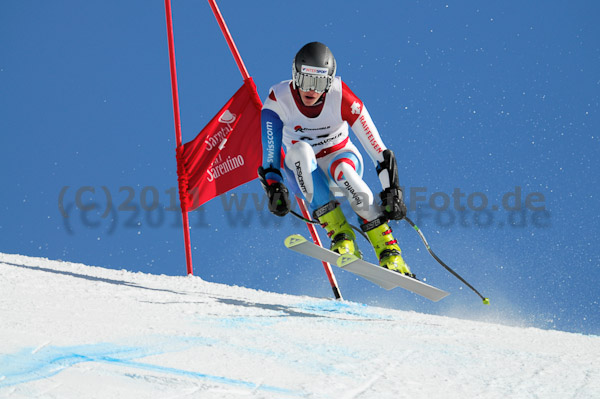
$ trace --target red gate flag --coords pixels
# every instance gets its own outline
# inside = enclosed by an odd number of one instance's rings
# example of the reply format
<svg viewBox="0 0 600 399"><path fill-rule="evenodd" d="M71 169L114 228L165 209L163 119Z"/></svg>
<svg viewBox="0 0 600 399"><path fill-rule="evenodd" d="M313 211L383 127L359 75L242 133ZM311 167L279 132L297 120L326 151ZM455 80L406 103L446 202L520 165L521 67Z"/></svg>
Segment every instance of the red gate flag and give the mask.
<svg viewBox="0 0 600 399"><path fill-rule="evenodd" d="M256 178L258 168L262 161L262 153L260 115L262 105L253 81L250 76L240 88L195 138L177 149L177 157L180 199L183 210L191 211L215 197Z"/></svg>

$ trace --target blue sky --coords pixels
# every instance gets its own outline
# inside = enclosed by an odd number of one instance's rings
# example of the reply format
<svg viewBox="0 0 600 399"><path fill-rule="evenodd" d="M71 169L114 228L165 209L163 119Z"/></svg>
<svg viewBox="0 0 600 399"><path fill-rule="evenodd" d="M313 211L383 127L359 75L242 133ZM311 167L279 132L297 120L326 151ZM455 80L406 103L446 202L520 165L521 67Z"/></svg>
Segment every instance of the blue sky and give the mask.
<svg viewBox="0 0 600 399"><path fill-rule="evenodd" d="M445 315L492 320L587 333L600 333L600 284L598 157L599 153L600 30L595 19L600 7L593 1L517 1L491 4L473 1L353 2L221 2L220 6L247 67L264 99L271 85L289 77L293 55L305 43L316 39L327 44L338 59L338 74L366 104L387 146L396 151L402 184L427 199L412 202L410 216L420 225L437 254L492 300L492 307L481 306L478 298L433 261L413 230L400 223L394 229L413 272L453 294L436 305L399 290L387 292L341 271L335 271L344 298L360 302ZM172 275L186 274L181 225L177 208L175 146L163 1L23 2L4 3L0 17L0 158L2 189L0 193L0 251L67 260L105 267ZM195 273L206 280L286 293L329 297L331 293L321 265L284 249L284 236L307 230L293 218L279 219L253 204L253 193L263 196L258 181L234 190L237 200L248 199L243 209L229 208L231 197L217 198L191 216ZM206 1L175 1L173 8L183 139L190 141L243 82ZM433 195L437 206L457 188L464 206L470 194L476 208L484 195L490 205L483 211L433 210L428 202ZM503 196L520 190L523 199L533 194L544 211L510 211L501 207ZM92 186L96 192L82 192L82 202L98 208L84 212L75 203L77 190ZM375 188L376 174L370 164L364 175ZM113 206L105 218L106 192L111 194ZM60 214L59 198L62 191L67 219ZM160 207L148 211L154 194ZM365 241L362 250L373 259Z"/></svg>

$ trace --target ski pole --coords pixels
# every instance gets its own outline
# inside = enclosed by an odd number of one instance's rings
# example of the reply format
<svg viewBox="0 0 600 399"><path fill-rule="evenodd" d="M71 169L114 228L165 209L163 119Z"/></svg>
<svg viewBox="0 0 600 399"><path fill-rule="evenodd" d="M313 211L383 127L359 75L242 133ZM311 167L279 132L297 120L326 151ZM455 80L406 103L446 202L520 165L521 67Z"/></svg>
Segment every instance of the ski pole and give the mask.
<svg viewBox="0 0 600 399"><path fill-rule="evenodd" d="M419 235L426 247L431 256L441 265L448 271L452 274L467 286L480 297L485 305L490 305L489 298L485 297L476 289L463 278L456 272L442 261L432 250L424 235L418 227L412 220L407 217L403 217L413 228Z"/></svg>

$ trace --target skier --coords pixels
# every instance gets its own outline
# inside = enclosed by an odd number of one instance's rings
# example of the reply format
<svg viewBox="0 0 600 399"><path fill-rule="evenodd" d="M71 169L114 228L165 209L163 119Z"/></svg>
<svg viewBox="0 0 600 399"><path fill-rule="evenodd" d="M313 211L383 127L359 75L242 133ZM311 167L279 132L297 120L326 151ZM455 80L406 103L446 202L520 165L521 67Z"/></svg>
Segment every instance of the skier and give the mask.
<svg viewBox="0 0 600 399"><path fill-rule="evenodd" d="M388 224L389 219L400 220L406 216L406 207L403 201L403 193L399 185L396 161L393 152L386 148L364 104L336 74L336 62L330 49L322 43L312 42L302 47L294 57L292 79L272 86L261 112L263 163L258 170L259 178L267 194L269 210L277 216L286 216L291 206L287 184L295 194L304 196L314 216L325 229L331 240L331 250L341 254L349 253L362 257L355 240L356 236L335 198L335 193L341 192L348 200L353 211L359 216L360 226L373 246L381 266L413 277L401 254L401 250ZM372 191L363 180L363 160L361 154L349 138L348 124L374 163L383 189L380 194L381 206L377 203ZM286 149L283 165L281 161L282 142Z"/></svg>

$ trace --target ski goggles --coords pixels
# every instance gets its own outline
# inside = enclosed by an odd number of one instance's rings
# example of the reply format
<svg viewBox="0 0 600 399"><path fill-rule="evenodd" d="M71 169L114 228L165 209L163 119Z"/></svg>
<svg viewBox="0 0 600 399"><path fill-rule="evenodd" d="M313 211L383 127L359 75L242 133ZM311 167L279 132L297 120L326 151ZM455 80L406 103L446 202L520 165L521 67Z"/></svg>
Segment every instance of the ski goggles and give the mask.
<svg viewBox="0 0 600 399"><path fill-rule="evenodd" d="M303 65L301 73L294 70L294 84L303 91L314 91L318 93L326 92L330 88L333 78L328 74L328 70L325 68L312 67Z"/></svg>

